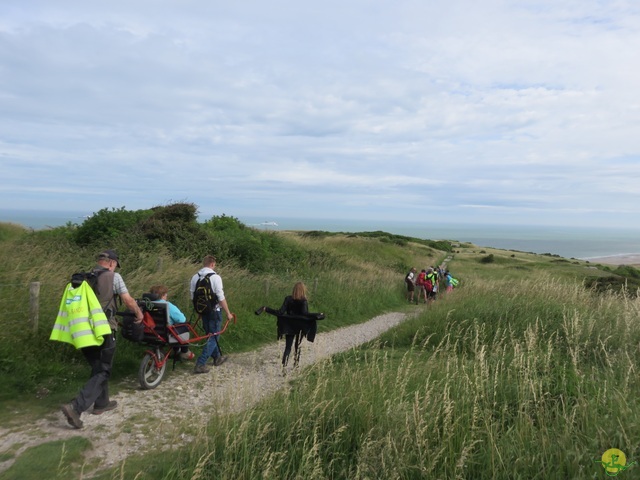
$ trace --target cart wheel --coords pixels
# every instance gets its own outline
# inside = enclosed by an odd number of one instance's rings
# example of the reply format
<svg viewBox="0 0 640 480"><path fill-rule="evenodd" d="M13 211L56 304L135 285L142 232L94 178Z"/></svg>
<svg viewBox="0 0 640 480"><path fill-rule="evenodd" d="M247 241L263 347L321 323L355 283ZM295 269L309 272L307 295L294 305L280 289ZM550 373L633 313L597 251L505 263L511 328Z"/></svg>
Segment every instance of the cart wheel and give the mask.
<svg viewBox="0 0 640 480"><path fill-rule="evenodd" d="M141 387L146 390L155 388L161 383L166 369L166 362L164 362L160 368L157 368L154 357L150 353L146 353L141 363L139 370L138 377Z"/></svg>

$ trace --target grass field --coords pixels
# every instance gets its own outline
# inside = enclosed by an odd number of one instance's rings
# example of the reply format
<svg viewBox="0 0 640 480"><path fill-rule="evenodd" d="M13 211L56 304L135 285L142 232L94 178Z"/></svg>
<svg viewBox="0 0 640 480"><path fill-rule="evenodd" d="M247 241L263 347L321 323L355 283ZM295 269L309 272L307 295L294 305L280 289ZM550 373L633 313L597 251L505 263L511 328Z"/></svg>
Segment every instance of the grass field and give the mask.
<svg viewBox="0 0 640 480"><path fill-rule="evenodd" d="M361 348L309 367L288 389L240 414L215 416L192 443L176 448L175 454L135 456L98 478L149 479L309 479L422 479L427 478L512 479L608 478L599 461L607 450L616 447L625 453L629 465L640 457L637 440L640 436L640 385L636 369L640 359L640 303L638 296L598 292L584 287L584 278L611 275L608 270L583 262L517 252L509 252L466 245L454 252L449 268L461 282L457 290L441 297L421 314ZM313 302L339 326L404 306L402 280L406 265L427 266L441 261L445 254L419 244L400 246L384 241L346 236L314 239L294 236L294 241L316 252L316 271L304 280L314 286ZM277 304L296 277L295 272L261 277L222 265L222 273L234 309L245 319L259 303ZM157 277L172 287L178 299L185 294L184 283L195 267L191 264L164 259L162 272L157 272L157 257L140 258L124 277L138 291ZM39 340L26 348L45 348L53 360L49 366L24 366L36 386L54 375L74 352L61 353L61 346L48 344L44 325ZM34 267L25 260L26 252L10 255L2 253L3 275L29 271L32 279L52 270L58 259ZM249 324L228 337L228 344L239 352L271 339L271 333ZM78 454L63 456L59 444L47 454L59 478L79 467ZM59 397L75 390L78 378L41 400L28 396L31 414L53 406ZM120 374L138 357L125 351ZM634 464L619 477L635 478L640 467ZM10 387L30 391L31 383ZM86 373L79 360L77 372Z"/></svg>

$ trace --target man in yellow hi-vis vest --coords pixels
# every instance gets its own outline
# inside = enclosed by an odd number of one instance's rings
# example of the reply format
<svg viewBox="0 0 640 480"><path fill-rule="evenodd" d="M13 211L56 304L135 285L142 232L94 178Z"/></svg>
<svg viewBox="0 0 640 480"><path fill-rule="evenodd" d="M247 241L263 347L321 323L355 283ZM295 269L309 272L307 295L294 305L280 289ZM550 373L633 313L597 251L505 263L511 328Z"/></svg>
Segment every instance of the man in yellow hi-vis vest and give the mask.
<svg viewBox="0 0 640 480"><path fill-rule="evenodd" d="M120 265L117 253L112 250L105 250L97 256L97 265L92 271L97 277L97 296L92 297L93 290L85 282L72 293L67 285L58 317L51 336L51 340L68 341L81 350L91 368L91 377L78 394L71 402L62 406L62 412L71 426L78 429L84 427L80 415L93 406L92 414L101 414L117 407L117 401L109 399L108 381L111 373L115 353L117 322L115 315L117 308L115 300L117 295L130 311L134 312L137 322L142 322L143 314L136 301L130 294L120 274L114 271ZM74 294L80 296L84 293L83 297L74 302ZM95 297L101 307L96 309Z"/></svg>

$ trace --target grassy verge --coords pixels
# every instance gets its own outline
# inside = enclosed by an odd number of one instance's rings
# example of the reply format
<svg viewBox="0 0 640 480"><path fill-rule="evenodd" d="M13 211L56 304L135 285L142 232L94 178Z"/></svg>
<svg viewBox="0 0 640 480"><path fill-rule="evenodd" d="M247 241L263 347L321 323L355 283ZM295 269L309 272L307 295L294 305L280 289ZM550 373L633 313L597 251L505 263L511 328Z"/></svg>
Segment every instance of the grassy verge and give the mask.
<svg viewBox="0 0 640 480"><path fill-rule="evenodd" d="M314 366L289 388L244 414L213 418L200 438L168 459L154 456L128 460L120 478L244 478L319 478L352 479L379 478L417 479L422 478L527 479L606 478L604 469L598 462L606 450L619 447L632 462L640 455L636 440L640 434L640 383L635 372L640 359L640 327L637 322L640 302L610 294L596 295L575 282L539 268L525 278L500 277L496 268L473 274L475 267L462 259L451 264L466 280L463 288L442 297L422 315L405 323L365 347Z"/></svg>
<svg viewBox="0 0 640 480"><path fill-rule="evenodd" d="M634 441L640 433L638 411L640 391L636 370L640 355L639 299L585 289L583 279L611 273L584 263L525 253L475 249L470 245L455 253L449 267L462 284L454 293L444 295L422 315L399 326L370 345L313 366L288 388L243 414L213 417L192 442L169 454L134 456L99 478L147 479L218 478L480 478L604 478L605 473L597 461L608 448L620 448L632 462L640 455ZM275 339L273 324L253 315L253 309L262 304L277 306L296 280L303 280L311 287L311 309L327 313L322 329L357 323L385 310L405 308L402 279L407 267L438 264L445 255L425 244L397 243L379 238L340 235L288 236L309 254L309 264L278 274L254 274L222 261L220 268L232 309L239 315L239 323L222 338L228 352L247 350ZM65 395L73 394L86 377L86 367L76 351L46 340L66 275L51 272L72 271L79 261L72 253L16 243L11 251L0 251L3 278L24 285L25 279L43 279L44 316L51 319L35 332L23 332L27 316L17 295L3 297L6 329L0 339L1 380L8 388L0 400L11 406L12 421L26 412L38 414L57 405ZM186 310L187 281L199 265L175 260L160 251L128 259L123 274L131 291L141 293L153 283L167 283L175 303ZM50 453L38 457L50 472L78 472L82 469L78 456L69 457L65 444L55 444ZM135 372L141 356L138 347L120 341L115 380ZM22 456L3 478L31 478L14 474L32 457ZM35 266L30 254L42 261ZM21 398L19 407L11 398Z"/></svg>

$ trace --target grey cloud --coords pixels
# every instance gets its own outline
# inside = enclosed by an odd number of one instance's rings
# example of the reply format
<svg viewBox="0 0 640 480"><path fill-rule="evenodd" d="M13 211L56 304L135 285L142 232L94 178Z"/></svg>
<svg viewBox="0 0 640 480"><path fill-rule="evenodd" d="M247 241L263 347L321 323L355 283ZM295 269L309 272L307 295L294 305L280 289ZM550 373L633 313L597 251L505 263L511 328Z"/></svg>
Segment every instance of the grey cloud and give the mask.
<svg viewBox="0 0 640 480"><path fill-rule="evenodd" d="M76 4L62 0L58 2L32 2L0 6L0 104L0 160L12 170L0 182L0 203L11 179L25 178L23 165L31 168L35 190L43 191L51 181L61 188L51 192L50 202L64 203L65 193L81 192L102 165L113 166L120 190L135 209L177 197L247 212L260 208L295 213L296 206L307 214L322 205L323 213L366 215L366 208L392 216L407 213L435 214L434 206L466 219L470 208L558 212L601 208L599 195L617 195L626 205L640 205L633 184L640 147L636 54L640 41L640 11L628 2L605 6L599 2L570 0L514 4L455 0L444 5L413 1L295 3L291 1L229 3L149 1ZM140 186L140 177L170 185L173 192L153 192ZM77 164L74 179L60 176L61 164ZM42 197L26 192L24 202L41 202ZM205 192L197 187L204 182L212 187Z"/></svg>

